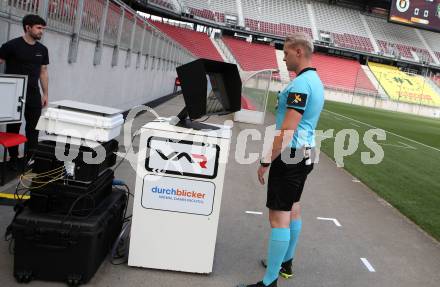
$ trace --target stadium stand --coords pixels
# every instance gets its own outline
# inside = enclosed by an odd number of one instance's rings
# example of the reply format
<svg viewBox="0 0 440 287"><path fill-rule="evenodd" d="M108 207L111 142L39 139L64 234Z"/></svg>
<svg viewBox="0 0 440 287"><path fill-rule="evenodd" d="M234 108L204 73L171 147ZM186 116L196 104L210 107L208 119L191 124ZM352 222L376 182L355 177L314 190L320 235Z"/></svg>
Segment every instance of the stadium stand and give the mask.
<svg viewBox="0 0 440 287"><path fill-rule="evenodd" d="M265 44L249 43L244 40L237 39L232 37L224 36L223 41L234 56L243 71L257 71L267 69L278 69L278 66L275 53L275 47Z"/></svg>
<svg viewBox="0 0 440 287"><path fill-rule="evenodd" d="M152 24L172 38L186 48L197 57L215 60L219 61L223 61L221 56L213 44L211 40L207 34L199 32L194 31L187 28L179 27L171 25L156 21L150 21L151 25Z"/></svg>
<svg viewBox="0 0 440 287"><path fill-rule="evenodd" d="M360 11L327 4L323 1L281 0L264 1L260 0L241 0L245 25L248 30L283 37L289 33L301 31L308 33L311 37L323 34L328 34L336 47L346 48L361 52L374 53L376 43L381 54L394 56L408 61L438 63L433 55L440 59L440 38L437 33L425 31L390 23L384 18L374 16L362 15ZM368 70L364 70L357 61L329 56L321 54L315 54L313 63L327 88L351 92L358 92L378 95L378 91L372 83L377 77L377 68L373 77ZM254 71L266 69L278 69L275 50L272 46L247 42L226 35L222 40L237 61L243 71ZM158 23L158 27L180 43L198 57L210 58L219 60L221 57L206 34ZM223 22L226 14L238 15L236 0L207 1L197 0L180 0L181 5L187 8L197 17L216 22ZM401 92L397 97L404 101L429 105L437 105L435 91L425 90L422 96L409 88L404 97ZM386 89L382 82L381 85L390 98L397 99L392 88ZM414 83L419 84L419 90L423 88L423 79L411 76ZM176 1L164 0L156 0L157 5L167 6L164 2L172 3ZM434 78L432 82L439 84L439 79ZM275 79L279 79L279 74L275 73ZM201 37L205 40L195 40ZM366 21L359 21L362 17Z"/></svg>
<svg viewBox="0 0 440 287"><path fill-rule="evenodd" d="M255 0L241 0L241 4L245 26L247 30L283 37L290 33L299 31L307 33L313 38L312 30L317 32L315 39L321 34L328 34L335 46L362 52L374 53L374 46L377 44L381 54L396 56L408 61L419 62L428 62L435 65L438 60L433 58L414 28L388 23L386 19L375 16L363 15L367 22L367 28L360 19L360 11L339 6L329 5L323 1L285 0L273 0L269 1ZM173 2L179 3L197 18L224 24L226 14L237 15L242 14L237 9L237 4L235 0L181 0L177 1L165 0L154 0L149 3L163 7L169 10L175 9ZM440 38L433 33L420 30L422 36L426 41L437 58L440 58ZM367 33L368 28L372 33L373 37ZM375 44L371 42L374 37Z"/></svg>
<svg viewBox="0 0 440 287"><path fill-rule="evenodd" d="M377 90L366 75L358 61L354 60L330 56L319 53L314 53L312 60L312 64L316 69L325 87L328 88L352 93L353 91L372 94L376 94ZM295 74L292 71L290 74L291 78L295 78Z"/></svg>
<svg viewBox="0 0 440 287"><path fill-rule="evenodd" d="M242 0L243 10L245 20L245 24L250 30L255 31L282 36L284 36L291 32L302 31L307 33L312 36L311 24L305 2L301 1L276 0L270 1L246 0Z"/></svg>
<svg viewBox="0 0 440 287"><path fill-rule="evenodd" d="M432 106L440 106L440 95L437 94L425 80L422 76L416 75L411 75L401 71L396 67L370 62L368 65L375 76L390 98L394 100L411 103Z"/></svg>
<svg viewBox="0 0 440 287"><path fill-rule="evenodd" d="M440 61L440 40L439 33L432 32L430 31L420 30L421 33L423 37L426 41L429 46L434 53L438 60Z"/></svg>
<svg viewBox="0 0 440 287"><path fill-rule="evenodd" d="M374 50L373 46L361 21L359 21L360 15L360 11L333 6L318 2L313 2L313 6L315 13L316 21L318 32L322 33L330 34L335 44L338 46L355 50L369 52L373 52Z"/></svg>
<svg viewBox="0 0 440 287"><path fill-rule="evenodd" d="M410 60L416 60L413 55L412 52L416 53L419 58L428 60L429 62L433 62L433 60L429 53L423 45L416 33L414 29L398 25L388 23L385 19L373 17L366 17L369 26L373 35L377 42L379 47L383 53L388 54L400 55L400 56ZM411 46L407 44L411 42Z"/></svg>
<svg viewBox="0 0 440 287"><path fill-rule="evenodd" d="M274 0L270 1L252 0L241 0L245 25L248 30L283 37L290 33L301 31L313 36L312 30L317 31L318 37L321 33L330 35L335 46L350 49L357 51L374 53L374 47L377 42L381 54L401 57L405 60L417 62L427 62L439 65L417 34L416 29L390 23L384 18L373 16L364 15L367 22L368 27L366 28L360 18L360 11L339 6L329 5L320 1L290 0ZM181 3L182 7L186 7L189 12L198 18L224 24L226 14L235 15L240 15L235 0L221 0L217 1L201 0L181 0L177 1L163 0L152 0L152 4L170 10L175 10L175 2ZM440 45L433 33L420 30L422 36L428 44L437 58L440 58ZM370 29L375 40L373 46L372 39L366 29ZM313 13L308 10L312 8Z"/></svg>
<svg viewBox="0 0 440 287"><path fill-rule="evenodd" d="M150 0L149 3L155 5L159 6L166 9L173 11L176 11L176 8L172 2L173 1L165 0Z"/></svg>
<svg viewBox="0 0 440 287"><path fill-rule="evenodd" d="M214 21L222 23L225 22L225 14L230 14L235 15L237 14L236 9L236 5L235 0L224 0L208 1L186 0L181 0L183 6L189 9L190 13L198 17L202 18L206 20Z"/></svg>
<svg viewBox="0 0 440 287"><path fill-rule="evenodd" d="M433 79L435 83L436 83L439 88L440 86L440 76L435 76Z"/></svg>

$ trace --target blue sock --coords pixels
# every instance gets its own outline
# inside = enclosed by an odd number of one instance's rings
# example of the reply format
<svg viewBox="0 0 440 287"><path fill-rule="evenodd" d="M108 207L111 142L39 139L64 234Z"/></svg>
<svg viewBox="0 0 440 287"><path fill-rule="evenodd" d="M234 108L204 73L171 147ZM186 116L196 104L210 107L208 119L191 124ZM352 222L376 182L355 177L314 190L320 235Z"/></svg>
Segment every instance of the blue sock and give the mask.
<svg viewBox="0 0 440 287"><path fill-rule="evenodd" d="M263 279L263 283L267 286L277 279L279 275L279 271L288 247L290 239L290 232L289 228L272 228L268 249L267 264L266 272Z"/></svg>
<svg viewBox="0 0 440 287"><path fill-rule="evenodd" d="M284 258L283 262L289 261L295 257L295 252L300 233L301 233L302 225L302 221L303 220L300 219L296 220L292 220L290 224L290 240L288 248Z"/></svg>

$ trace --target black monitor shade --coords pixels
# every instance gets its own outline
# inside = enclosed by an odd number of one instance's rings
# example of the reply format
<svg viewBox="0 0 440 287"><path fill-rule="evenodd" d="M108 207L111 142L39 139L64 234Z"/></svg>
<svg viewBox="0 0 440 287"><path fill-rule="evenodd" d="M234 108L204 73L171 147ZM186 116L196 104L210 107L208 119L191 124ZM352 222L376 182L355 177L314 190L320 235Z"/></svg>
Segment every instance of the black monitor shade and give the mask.
<svg viewBox="0 0 440 287"><path fill-rule="evenodd" d="M176 70L180 81L185 103L189 118L192 120L200 118L206 115L219 114L225 114L235 112L241 110L241 91L242 85L239 73L236 65L207 59L199 59L176 68ZM213 91L218 102L214 103L207 103L207 91L208 87L207 80L207 76L210 78ZM222 107L213 106L221 102Z"/></svg>

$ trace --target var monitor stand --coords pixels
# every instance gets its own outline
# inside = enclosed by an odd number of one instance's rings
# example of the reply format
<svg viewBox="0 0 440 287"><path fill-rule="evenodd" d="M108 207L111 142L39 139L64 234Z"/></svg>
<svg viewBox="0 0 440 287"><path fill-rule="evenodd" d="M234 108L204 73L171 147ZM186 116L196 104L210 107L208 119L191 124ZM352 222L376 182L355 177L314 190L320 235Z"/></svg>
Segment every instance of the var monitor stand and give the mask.
<svg viewBox="0 0 440 287"><path fill-rule="evenodd" d="M197 130L215 130L220 129L220 127L199 122L191 120L188 116L188 111L186 105L182 110L177 116L177 118L175 122L174 121L174 125L181 127Z"/></svg>

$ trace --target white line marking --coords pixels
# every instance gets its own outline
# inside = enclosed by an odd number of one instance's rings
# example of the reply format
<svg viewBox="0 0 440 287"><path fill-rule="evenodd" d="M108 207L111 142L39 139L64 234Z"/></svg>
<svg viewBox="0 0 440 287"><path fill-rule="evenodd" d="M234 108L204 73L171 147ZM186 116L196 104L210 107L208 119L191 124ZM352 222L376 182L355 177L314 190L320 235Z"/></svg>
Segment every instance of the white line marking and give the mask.
<svg viewBox="0 0 440 287"><path fill-rule="evenodd" d="M383 199L382 198L378 198L378 201L383 205L387 207L392 207L392 205Z"/></svg>
<svg viewBox="0 0 440 287"><path fill-rule="evenodd" d="M352 123L349 123L352 125L356 127L360 128L360 126L356 124Z"/></svg>
<svg viewBox="0 0 440 287"><path fill-rule="evenodd" d="M249 214L262 215L263 213L264 212L250 211L246 211L245 213Z"/></svg>
<svg viewBox="0 0 440 287"><path fill-rule="evenodd" d="M370 272L376 272L372 265L369 262L366 258L360 258L361 260Z"/></svg>
<svg viewBox="0 0 440 287"><path fill-rule="evenodd" d="M329 218L317 217L318 220L322 220L333 221L336 226L340 227L342 226L337 219L331 218Z"/></svg>
<svg viewBox="0 0 440 287"><path fill-rule="evenodd" d="M440 149L435 148L431 146L427 145L403 136L401 136L392 132L391 132L384 130L388 133L401 138L417 144L421 145L425 147L430 148L439 152L440 152ZM329 111L325 109L323 110L326 111L326 112L337 115L356 122L374 128L378 128L374 126L351 118L334 112Z"/></svg>
<svg viewBox="0 0 440 287"><path fill-rule="evenodd" d="M403 145L389 144L383 143L379 143L379 145L384 146L388 146L400 148L405 149L412 149L416 150L417 149L411 146L405 145L401 146Z"/></svg>
<svg viewBox="0 0 440 287"><path fill-rule="evenodd" d="M357 179L352 179L352 182L359 183L361 182Z"/></svg>
<svg viewBox="0 0 440 287"><path fill-rule="evenodd" d="M397 142L399 143L411 149L417 150L416 149L416 148L410 145L400 141Z"/></svg>

